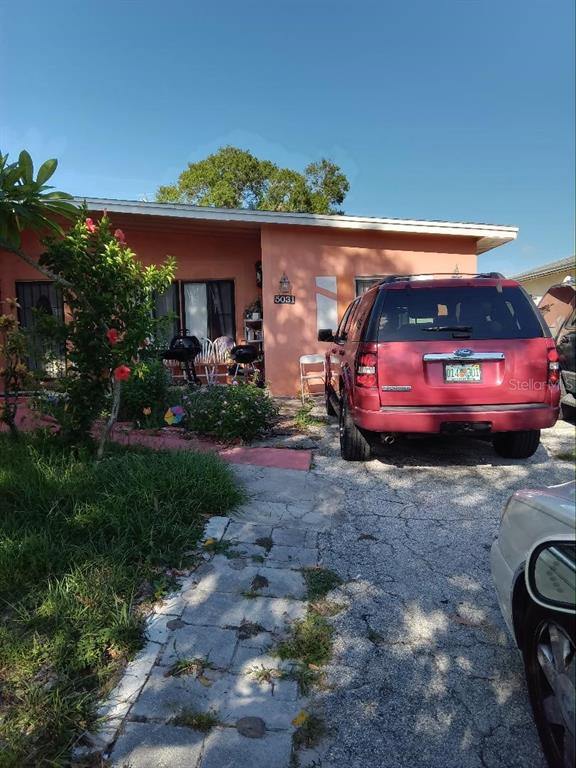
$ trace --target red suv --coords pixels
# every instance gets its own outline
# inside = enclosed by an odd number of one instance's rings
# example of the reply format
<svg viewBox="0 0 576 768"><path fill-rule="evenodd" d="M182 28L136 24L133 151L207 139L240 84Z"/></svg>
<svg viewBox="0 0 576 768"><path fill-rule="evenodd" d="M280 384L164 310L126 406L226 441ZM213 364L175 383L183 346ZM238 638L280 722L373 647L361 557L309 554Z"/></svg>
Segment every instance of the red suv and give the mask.
<svg viewBox="0 0 576 768"><path fill-rule="evenodd" d="M339 413L341 455L345 460L360 461L370 458L371 444L377 438L391 444L399 434L471 433L491 435L496 453L508 458L527 458L539 447L540 429L553 426L559 415L559 373L558 354L548 328L521 285L496 273L457 277L420 279L416 276L389 276L371 288L348 307L336 331L319 330L318 339L332 344L327 356L326 405L329 415Z"/></svg>

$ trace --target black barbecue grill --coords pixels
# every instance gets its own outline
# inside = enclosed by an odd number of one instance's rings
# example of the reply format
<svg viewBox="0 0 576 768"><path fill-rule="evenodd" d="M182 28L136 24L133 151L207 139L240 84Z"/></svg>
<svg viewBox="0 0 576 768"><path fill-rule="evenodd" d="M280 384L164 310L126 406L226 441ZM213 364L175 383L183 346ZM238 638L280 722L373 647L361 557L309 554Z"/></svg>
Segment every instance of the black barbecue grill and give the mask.
<svg viewBox="0 0 576 768"><path fill-rule="evenodd" d="M178 361L183 364L188 383L200 384L195 368L194 362L196 357L202 352L202 347L197 337L182 333L173 337L167 350L161 353L162 359Z"/></svg>
<svg viewBox="0 0 576 768"><path fill-rule="evenodd" d="M229 375L233 376L233 381L236 381L238 376L246 376L255 372L254 363L259 355L259 351L254 345L237 345L230 350L230 354L235 364L229 367Z"/></svg>

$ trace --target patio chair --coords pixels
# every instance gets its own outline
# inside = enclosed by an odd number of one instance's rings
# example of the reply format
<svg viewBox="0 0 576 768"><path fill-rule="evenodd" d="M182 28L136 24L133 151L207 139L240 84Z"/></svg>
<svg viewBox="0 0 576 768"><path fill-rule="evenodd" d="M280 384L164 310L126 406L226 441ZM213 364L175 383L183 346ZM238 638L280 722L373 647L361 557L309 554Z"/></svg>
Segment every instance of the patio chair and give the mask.
<svg viewBox="0 0 576 768"><path fill-rule="evenodd" d="M212 352L213 366L212 376L213 380L211 383L218 383L218 379L226 380L228 373L227 367L232 359L231 352L235 345L234 339L228 336L221 336L214 340Z"/></svg>
<svg viewBox="0 0 576 768"><path fill-rule="evenodd" d="M209 339L203 336L200 340L202 349L196 361L198 364L203 366L207 384L212 384L216 383L216 370L214 354L214 343Z"/></svg>
<svg viewBox="0 0 576 768"><path fill-rule="evenodd" d="M235 340L228 336L221 336L214 340L213 345L213 354L215 362L221 364L227 363L232 358L230 353L235 344Z"/></svg>
<svg viewBox="0 0 576 768"><path fill-rule="evenodd" d="M300 365L300 386L302 403L305 403L305 385L309 395L311 395L309 383L313 379L325 385L326 376L325 369L325 359L323 355L319 354L310 354L301 356L299 361ZM321 370L318 370L319 366L322 366Z"/></svg>

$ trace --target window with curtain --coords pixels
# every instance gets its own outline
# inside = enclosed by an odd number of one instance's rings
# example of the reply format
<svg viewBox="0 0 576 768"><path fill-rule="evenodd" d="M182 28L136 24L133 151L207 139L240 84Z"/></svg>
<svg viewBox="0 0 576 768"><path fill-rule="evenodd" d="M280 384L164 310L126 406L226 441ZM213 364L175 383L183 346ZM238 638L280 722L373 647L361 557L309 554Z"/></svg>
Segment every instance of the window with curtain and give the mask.
<svg viewBox="0 0 576 768"><path fill-rule="evenodd" d="M38 332L37 328L41 313L61 320L65 317L61 290L54 283L47 281L36 282L16 282L16 294L18 305L18 320L21 327L27 331L29 340L29 349L28 364L31 369L44 376L55 377L63 374L65 366L65 345L47 339Z"/></svg>
<svg viewBox="0 0 576 768"><path fill-rule="evenodd" d="M221 336L235 337L234 282L227 280L215 280L202 282L185 282L182 287L184 323L188 334L201 338L208 338L213 340Z"/></svg>

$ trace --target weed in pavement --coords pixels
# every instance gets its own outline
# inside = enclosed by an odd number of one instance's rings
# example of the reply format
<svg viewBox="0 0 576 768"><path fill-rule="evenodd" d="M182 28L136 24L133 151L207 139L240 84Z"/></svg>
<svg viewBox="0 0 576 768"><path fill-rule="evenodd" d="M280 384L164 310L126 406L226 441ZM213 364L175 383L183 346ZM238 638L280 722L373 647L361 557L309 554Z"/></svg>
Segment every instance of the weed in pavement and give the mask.
<svg viewBox="0 0 576 768"><path fill-rule="evenodd" d="M302 571L307 588L307 599L313 602L323 598L333 589L342 584L340 577L333 571L329 569L320 567L303 568Z"/></svg>
<svg viewBox="0 0 576 768"><path fill-rule="evenodd" d="M188 727L198 731L206 733L219 724L218 714L213 710L209 710L206 712L202 712L190 709L183 709L169 722L173 725L177 726Z"/></svg>

